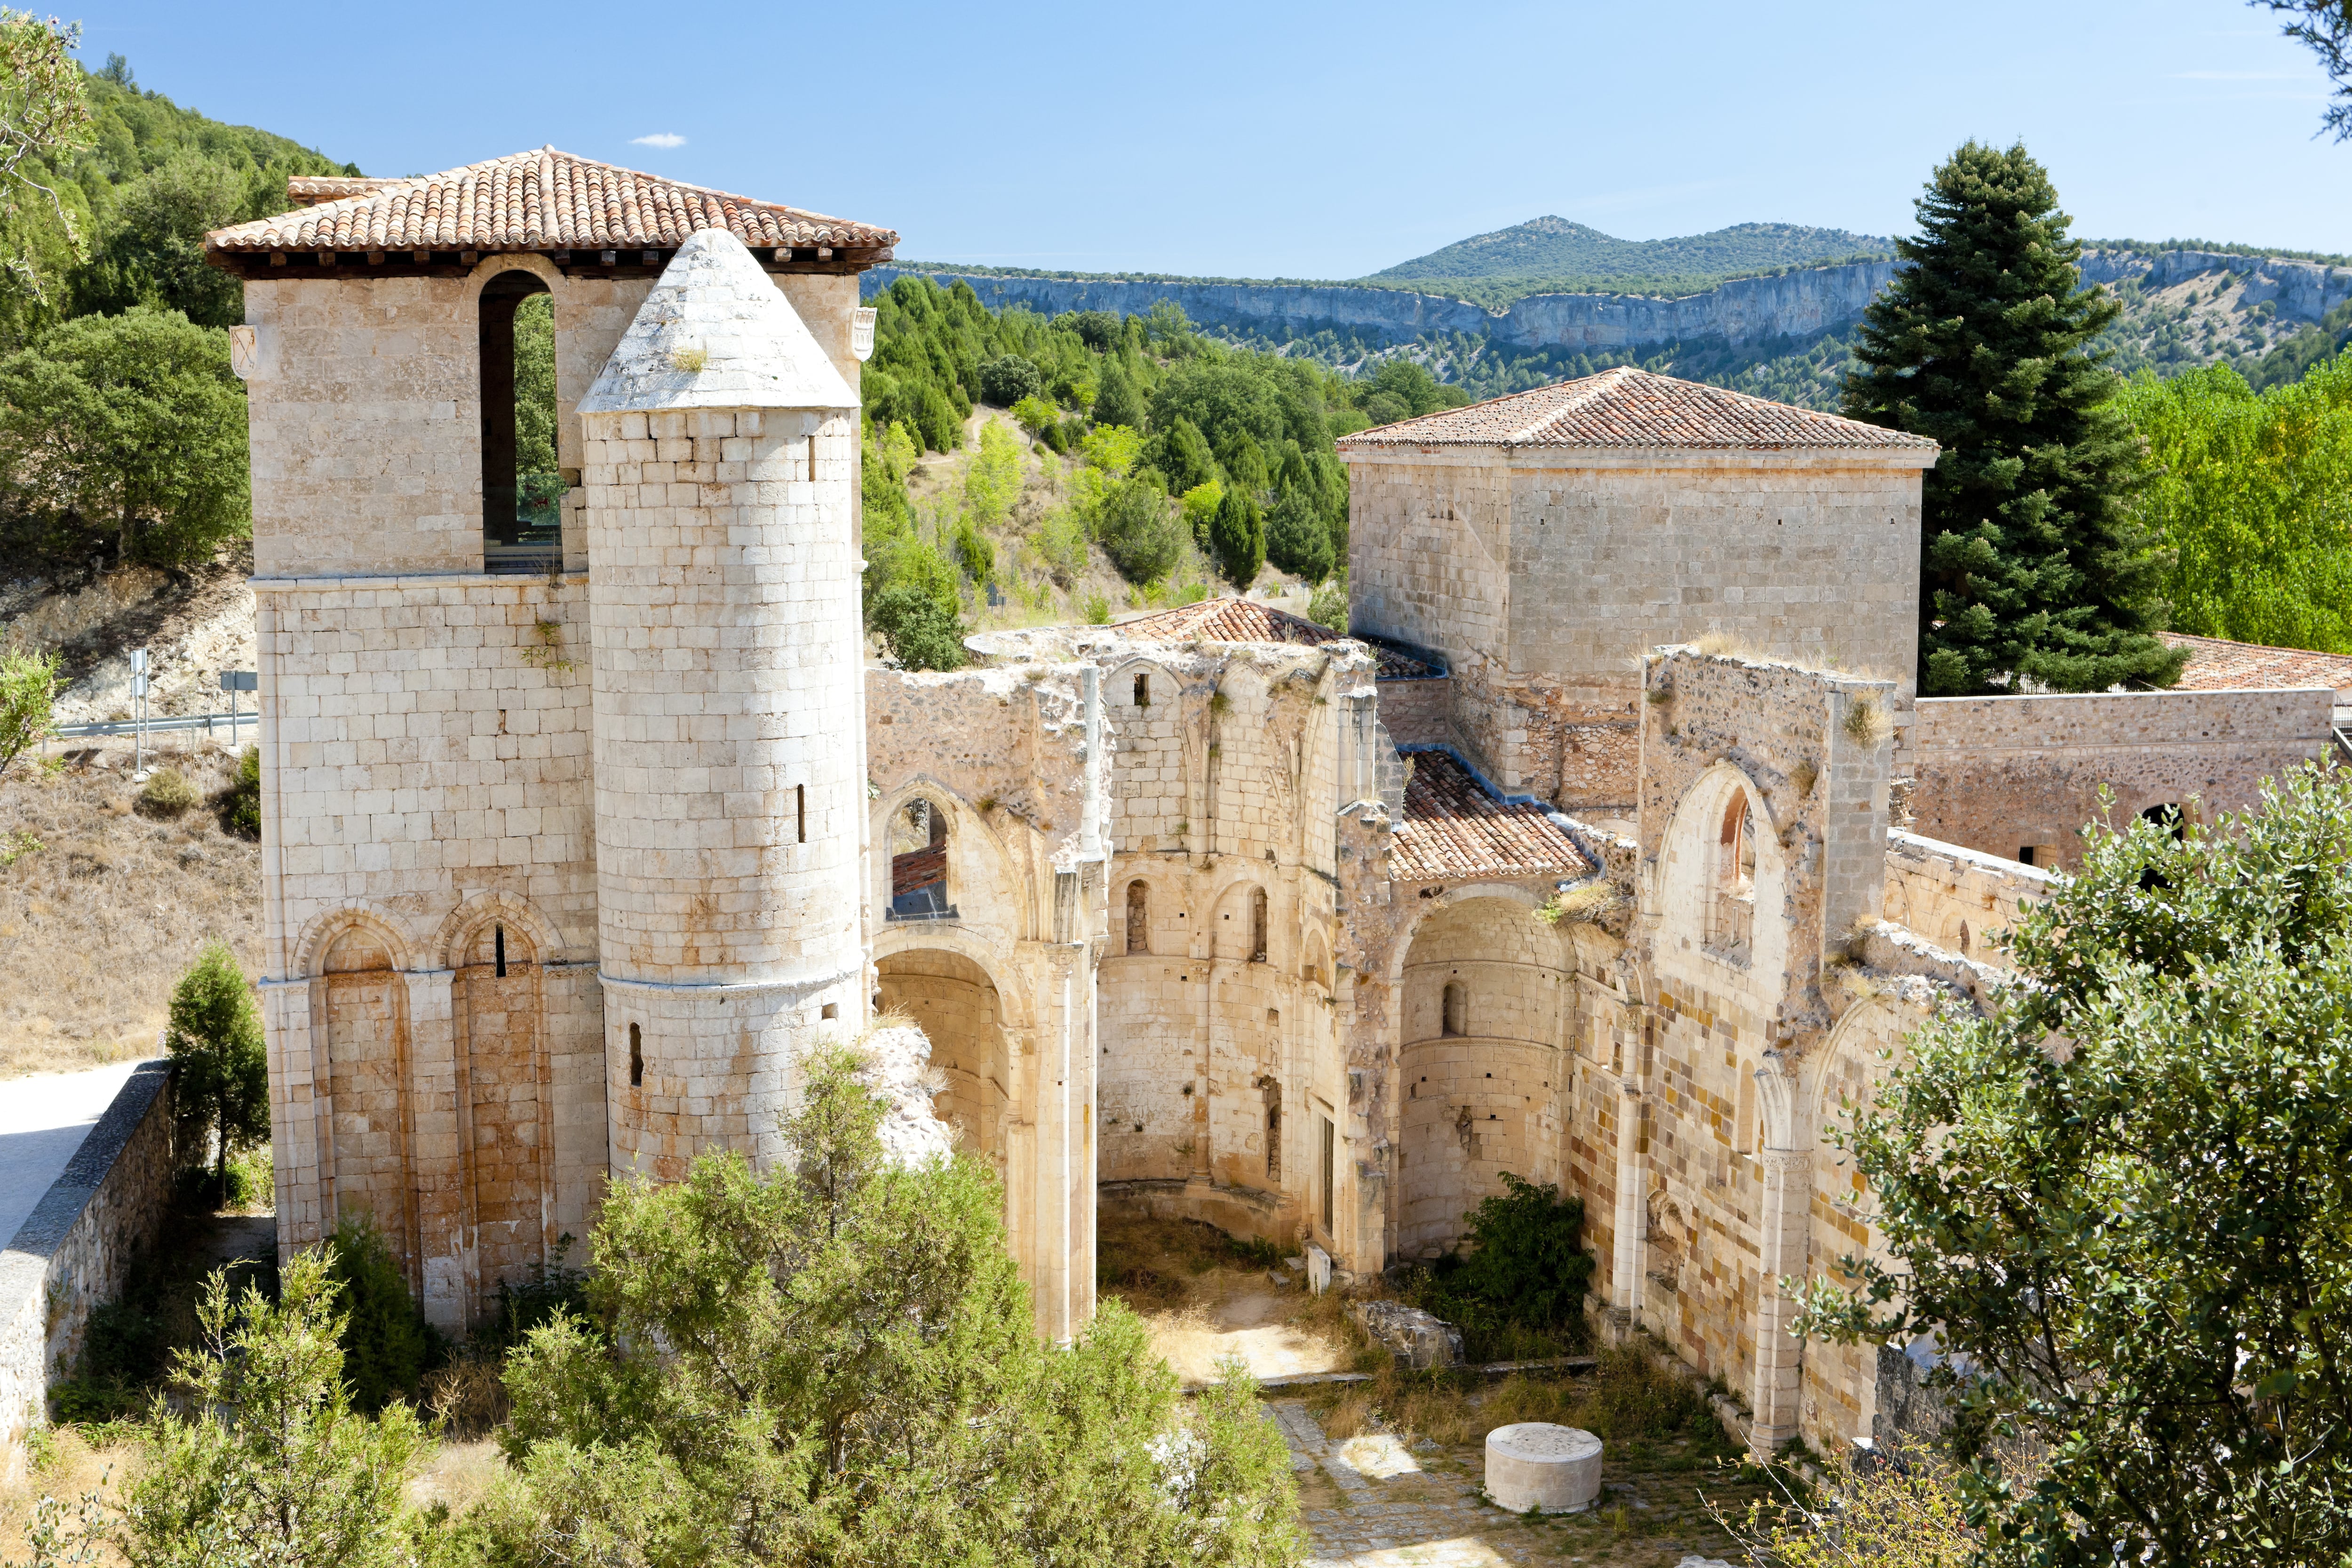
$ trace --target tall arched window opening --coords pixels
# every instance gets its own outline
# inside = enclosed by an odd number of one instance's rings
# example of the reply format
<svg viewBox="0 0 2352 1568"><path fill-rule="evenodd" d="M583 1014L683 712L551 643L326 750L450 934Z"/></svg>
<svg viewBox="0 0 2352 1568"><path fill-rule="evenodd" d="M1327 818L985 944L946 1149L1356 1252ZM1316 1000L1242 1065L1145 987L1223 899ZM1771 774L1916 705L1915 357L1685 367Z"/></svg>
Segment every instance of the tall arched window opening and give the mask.
<svg viewBox="0 0 2352 1568"><path fill-rule="evenodd" d="M565 488L557 465L554 341L551 296L545 283L531 273L508 270L488 280L479 299L478 331L485 567L489 572L543 572L561 559L561 503Z"/></svg>
<svg viewBox="0 0 2352 1568"><path fill-rule="evenodd" d="M1252 937L1251 962L1266 963L1268 955L1268 903L1266 892L1262 889L1253 889L1251 900Z"/></svg>
<svg viewBox="0 0 2352 1568"><path fill-rule="evenodd" d="M888 847L891 858L890 920L954 919L957 913L950 900L947 877L948 829L946 813L926 798L911 799L893 816Z"/></svg>
<svg viewBox="0 0 2352 1568"><path fill-rule="evenodd" d="M1265 1118L1265 1175L1270 1182L1279 1182L1281 1175L1281 1087L1279 1081L1271 1076L1260 1078L1258 1084L1262 1093Z"/></svg>
<svg viewBox="0 0 2352 1568"><path fill-rule="evenodd" d="M1466 987L1460 980L1447 982L1444 988L1442 1001L1442 1033L1446 1036L1456 1037L1468 1035L1466 1013Z"/></svg>
<svg viewBox="0 0 2352 1568"><path fill-rule="evenodd" d="M1757 852L1754 820L1745 791L1736 793L1725 810L1717 847L1710 938L1713 945L1737 962L1747 962L1752 942Z"/></svg>
<svg viewBox="0 0 2352 1568"><path fill-rule="evenodd" d="M1149 950L1149 921L1148 889L1143 881L1136 880L1129 885L1126 897L1126 952L1129 953L1147 953Z"/></svg>

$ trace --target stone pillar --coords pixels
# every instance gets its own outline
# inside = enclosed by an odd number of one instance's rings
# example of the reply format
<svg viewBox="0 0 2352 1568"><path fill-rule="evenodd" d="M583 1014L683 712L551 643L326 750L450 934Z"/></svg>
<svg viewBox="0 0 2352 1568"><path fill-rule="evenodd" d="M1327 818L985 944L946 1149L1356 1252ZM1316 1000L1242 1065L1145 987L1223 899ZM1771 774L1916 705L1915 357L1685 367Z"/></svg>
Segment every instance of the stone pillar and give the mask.
<svg viewBox="0 0 2352 1568"><path fill-rule="evenodd" d="M1759 1226L1759 1283L1754 1337L1755 1363L1750 1451L1768 1457L1798 1436L1802 1343L1789 1332L1798 1304L1780 1290L1781 1276L1802 1276L1807 1268L1813 1163L1810 1152L1794 1147L1801 1136L1795 1123L1797 1079L1779 1051L1769 1051L1754 1076L1766 1146L1759 1158L1763 1191Z"/></svg>
<svg viewBox="0 0 2352 1568"><path fill-rule="evenodd" d="M464 1150L468 1111L458 1058L454 1004L454 971L436 969L404 973L410 1047L410 1181L415 1195L423 1289L419 1304L428 1322L446 1332L457 1333L466 1327L478 1288L470 1185Z"/></svg>
<svg viewBox="0 0 2352 1568"><path fill-rule="evenodd" d="M270 1094L272 1161L278 1254L281 1264L290 1259L294 1252L320 1239L327 1228L322 1203L324 1175L320 1121L324 1112L311 1027L311 981L264 979L259 984Z"/></svg>
<svg viewBox="0 0 2352 1568"><path fill-rule="evenodd" d="M1629 1078L1618 1083L1613 1237L1610 1309L1621 1328L1629 1329L1639 1325L1646 1223L1644 1191L1645 1172L1640 1143L1643 1101L1639 1087Z"/></svg>
<svg viewBox="0 0 2352 1568"><path fill-rule="evenodd" d="M855 737L863 724L855 523L856 397L740 239L706 228L682 244L582 404L592 643L599 958L604 992L610 1158L614 1170L678 1178L694 1154L719 1146L773 1156L779 1121L798 1089L798 1059L826 1019L851 1029L866 1011L859 856L865 802Z"/></svg>

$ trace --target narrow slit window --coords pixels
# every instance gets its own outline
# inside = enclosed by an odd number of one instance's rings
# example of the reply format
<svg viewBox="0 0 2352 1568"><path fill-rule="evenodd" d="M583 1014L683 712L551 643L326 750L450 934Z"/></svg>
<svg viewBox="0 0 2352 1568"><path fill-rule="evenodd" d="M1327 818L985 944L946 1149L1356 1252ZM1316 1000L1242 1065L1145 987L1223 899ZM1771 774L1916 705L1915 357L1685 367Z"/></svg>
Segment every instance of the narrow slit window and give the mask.
<svg viewBox="0 0 2352 1568"><path fill-rule="evenodd" d="M795 807L797 839L802 845L807 842L805 784L795 785Z"/></svg>
<svg viewBox="0 0 2352 1568"><path fill-rule="evenodd" d="M1335 1202L1333 1191L1336 1162L1336 1129L1331 1120L1322 1117L1319 1129L1319 1159L1320 1217L1322 1229L1327 1238L1332 1235L1334 1226Z"/></svg>
<svg viewBox="0 0 2352 1568"><path fill-rule="evenodd" d="M642 1088L644 1077L644 1065L640 1025L633 1022L628 1026L629 1048L629 1080L631 1088Z"/></svg>
<svg viewBox="0 0 2352 1568"><path fill-rule="evenodd" d="M561 507L565 489L557 458L553 325L551 297L545 283L530 272L506 270L488 281L478 300L479 403L485 568L492 573L547 571L561 559Z"/></svg>
<svg viewBox="0 0 2352 1568"><path fill-rule="evenodd" d="M1149 953L1149 918L1148 889L1144 882L1137 880L1129 883L1126 896L1126 952L1131 954Z"/></svg>
<svg viewBox="0 0 2352 1568"><path fill-rule="evenodd" d="M494 957L496 978L507 978L507 967L506 946L503 927L501 923L494 928Z"/></svg>
<svg viewBox="0 0 2352 1568"><path fill-rule="evenodd" d="M1270 1182L1279 1182L1281 1174L1281 1088L1278 1080L1270 1077L1260 1079L1265 1110L1265 1174Z"/></svg>
<svg viewBox="0 0 2352 1568"><path fill-rule="evenodd" d="M1150 684L1148 676L1137 675L1133 681L1133 705L1139 708L1148 708L1150 704Z"/></svg>
<svg viewBox="0 0 2352 1568"><path fill-rule="evenodd" d="M1266 892L1262 889L1253 889L1251 900L1252 928L1252 942L1251 962L1266 963L1268 954L1268 903Z"/></svg>
<svg viewBox="0 0 2352 1568"><path fill-rule="evenodd" d="M1443 990L1441 1028L1444 1036L1456 1037L1468 1035L1466 1013L1466 987L1461 981L1449 981Z"/></svg>

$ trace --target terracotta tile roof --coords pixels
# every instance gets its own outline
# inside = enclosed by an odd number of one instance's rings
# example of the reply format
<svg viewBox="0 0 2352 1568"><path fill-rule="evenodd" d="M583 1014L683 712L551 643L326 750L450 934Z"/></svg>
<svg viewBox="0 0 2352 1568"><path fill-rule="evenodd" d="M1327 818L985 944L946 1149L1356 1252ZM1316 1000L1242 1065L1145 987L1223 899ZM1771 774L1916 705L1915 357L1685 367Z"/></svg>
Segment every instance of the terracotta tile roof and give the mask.
<svg viewBox="0 0 2352 1568"><path fill-rule="evenodd" d="M1273 642L1313 646L1347 639L1339 632L1259 602L1227 595L1151 614L1117 624L1115 630L1131 639L1149 641ZM1375 644L1367 644L1378 660L1377 679L1431 678L1441 673L1424 663Z"/></svg>
<svg viewBox="0 0 2352 1568"><path fill-rule="evenodd" d="M2332 688L2347 700L2352 700L2352 656L2267 647L2167 632L2162 639L2170 646L2190 648L2190 658L2175 689L2217 689Z"/></svg>
<svg viewBox="0 0 2352 1568"><path fill-rule="evenodd" d="M1924 437L1628 367L1621 368L1343 437L1338 444L1342 450L1391 445L1773 450L1790 448L1907 449L1933 454L1937 444Z"/></svg>
<svg viewBox="0 0 2352 1568"><path fill-rule="evenodd" d="M1485 876L1517 877L1542 875L1581 879L1597 869L1541 805L1505 804L1487 793L1470 772L1446 752L1412 752L1403 818L1395 830L1391 874L1400 881L1426 882Z"/></svg>
<svg viewBox="0 0 2352 1568"><path fill-rule="evenodd" d="M541 148L440 174L406 179L305 178L289 182L289 200L318 204L215 231L207 237L208 251L470 249L483 251L671 247L697 230L724 226L753 248L785 247L887 249L898 241L893 231L675 182Z"/></svg>

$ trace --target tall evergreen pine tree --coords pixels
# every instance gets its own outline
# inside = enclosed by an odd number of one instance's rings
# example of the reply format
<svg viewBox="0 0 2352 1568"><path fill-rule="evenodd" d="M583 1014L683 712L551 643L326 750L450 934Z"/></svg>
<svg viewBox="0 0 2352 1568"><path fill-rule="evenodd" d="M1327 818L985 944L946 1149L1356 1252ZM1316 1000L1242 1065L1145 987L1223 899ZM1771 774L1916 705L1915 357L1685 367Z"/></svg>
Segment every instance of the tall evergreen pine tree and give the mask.
<svg viewBox="0 0 2352 1568"><path fill-rule="evenodd" d="M1847 416L1932 437L1944 448L1923 489L1920 690L1929 696L2015 689L2022 679L2064 691L2099 690L2122 682L2170 686L2184 659L2152 635L2164 625L2163 563L2126 506L2145 474L2139 440L2112 401L2118 377L2089 346L2119 310L2105 293L2080 284L2080 249L2045 170L2019 144L2003 151L1969 142L1937 170L1917 205L1921 235L1897 243L1905 267L1866 310L1842 405Z"/></svg>

